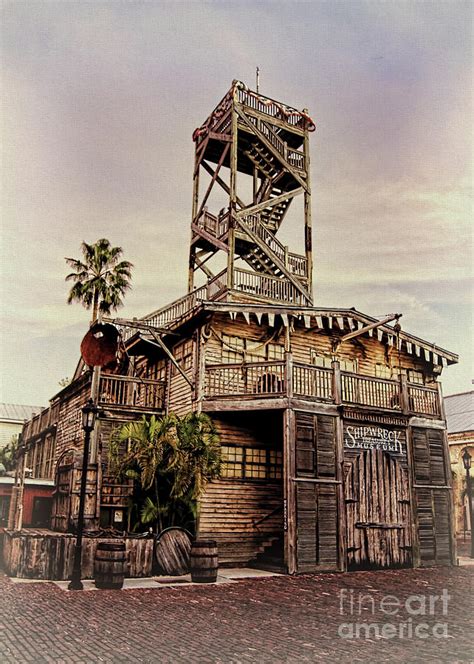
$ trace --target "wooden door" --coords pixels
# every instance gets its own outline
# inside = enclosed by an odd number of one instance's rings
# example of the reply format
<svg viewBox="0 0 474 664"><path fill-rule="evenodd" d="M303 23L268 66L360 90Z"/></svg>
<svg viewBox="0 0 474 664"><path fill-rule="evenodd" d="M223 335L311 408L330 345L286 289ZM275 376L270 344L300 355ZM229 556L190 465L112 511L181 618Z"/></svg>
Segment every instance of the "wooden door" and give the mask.
<svg viewBox="0 0 474 664"><path fill-rule="evenodd" d="M409 487L407 470L397 460L381 449L363 450L344 464L344 487L346 511L347 561L348 569L370 569L411 566L412 561L411 520Z"/></svg>

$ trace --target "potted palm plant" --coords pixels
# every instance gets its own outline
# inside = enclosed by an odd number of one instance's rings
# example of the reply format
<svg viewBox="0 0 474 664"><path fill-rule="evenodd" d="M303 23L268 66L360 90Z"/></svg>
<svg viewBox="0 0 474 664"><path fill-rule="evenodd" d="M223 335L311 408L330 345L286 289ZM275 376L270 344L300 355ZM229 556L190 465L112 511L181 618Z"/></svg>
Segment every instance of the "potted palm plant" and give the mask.
<svg viewBox="0 0 474 664"><path fill-rule="evenodd" d="M161 556L161 566L169 574L172 567L180 572L187 571L192 538L198 531L198 509L199 499L207 483L220 475L221 453L219 438L210 417L202 413L190 413L182 417L172 414L161 417L143 417L138 421L125 424L113 433L109 450L114 475L132 478L135 484L129 519L129 528L134 531L141 527L151 527L157 535L157 551ZM183 537L183 531L189 534L186 541Z"/></svg>

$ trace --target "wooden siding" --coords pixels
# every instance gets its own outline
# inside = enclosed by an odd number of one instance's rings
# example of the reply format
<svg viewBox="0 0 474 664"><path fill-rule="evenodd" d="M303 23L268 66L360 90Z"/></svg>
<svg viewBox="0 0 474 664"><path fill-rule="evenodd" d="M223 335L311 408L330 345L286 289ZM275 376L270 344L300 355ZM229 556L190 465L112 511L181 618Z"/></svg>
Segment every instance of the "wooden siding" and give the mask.
<svg viewBox="0 0 474 664"><path fill-rule="evenodd" d="M283 531L282 509L275 513L277 509L282 507L282 482L264 482L226 479L210 482L200 502L199 525L199 537L218 540L219 564L245 564L255 558L265 544L270 545Z"/></svg>
<svg viewBox="0 0 474 664"><path fill-rule="evenodd" d="M5 532L3 536L3 559L6 571L11 576L22 578L29 578L51 580L66 580L71 577L75 544L75 537L70 534L53 533L47 530L32 529L15 532ZM154 539L136 537L132 535L125 539L126 547L127 569L126 576L134 578L150 576L152 571L154 543ZM94 558L98 543L118 541L105 538L89 537L85 536L82 545L82 579L93 579Z"/></svg>

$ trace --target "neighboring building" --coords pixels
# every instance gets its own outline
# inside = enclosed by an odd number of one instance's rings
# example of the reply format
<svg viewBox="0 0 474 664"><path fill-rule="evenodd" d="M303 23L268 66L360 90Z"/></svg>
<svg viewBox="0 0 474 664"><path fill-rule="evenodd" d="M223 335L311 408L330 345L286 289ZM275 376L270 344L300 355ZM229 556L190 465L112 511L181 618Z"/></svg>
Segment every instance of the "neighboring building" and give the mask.
<svg viewBox="0 0 474 664"><path fill-rule="evenodd" d="M43 407L37 406L28 406L24 405L0 403L0 448L9 444L13 436L19 435L25 421L30 419L34 414L40 412Z"/></svg>
<svg viewBox="0 0 474 664"><path fill-rule="evenodd" d="M462 459L462 451L467 448L472 457L472 461L474 465L474 390L467 392L446 396L444 399L447 424L449 450L453 477L453 492L455 515L455 531L458 536L471 528L466 490L466 473ZM474 469L471 469L471 476L473 475Z"/></svg>
<svg viewBox="0 0 474 664"><path fill-rule="evenodd" d="M34 479L26 478L24 486L22 524L25 527L50 527L51 523L51 513L53 497L54 481L45 479ZM15 479L10 476L0 476L0 527L6 527L8 523L9 511L12 493L15 494Z"/></svg>
<svg viewBox="0 0 474 664"><path fill-rule="evenodd" d="M230 90L193 137L196 143L188 295L137 321L115 320L126 348L115 370L102 371L97 383L85 366L79 367L72 382L51 400L50 407L25 425L22 436L27 465L35 478L55 478L55 491L52 522L57 531L71 531L77 518L83 439L80 409L92 393L101 410L93 437L86 494L86 530L108 525L123 527L130 485L119 485L108 471L107 446L114 425L152 413L200 411L210 413L220 433L224 463L222 477L210 483L200 502L199 536L218 540L220 564L274 564L291 573L300 572L450 564L453 558L449 459L439 377L444 367L458 361L456 355L401 330L396 314L379 320L353 309L321 308L312 303L311 189L309 175L309 132L315 128L308 114L254 92L235 80ZM277 239L277 231L291 208L293 228L299 227L304 254L293 253ZM202 196L199 180L203 170L212 177ZM228 206L213 215L207 206L222 206L222 196L227 196ZM292 203L298 196L303 199L299 215ZM200 270L205 283L195 283Z"/></svg>

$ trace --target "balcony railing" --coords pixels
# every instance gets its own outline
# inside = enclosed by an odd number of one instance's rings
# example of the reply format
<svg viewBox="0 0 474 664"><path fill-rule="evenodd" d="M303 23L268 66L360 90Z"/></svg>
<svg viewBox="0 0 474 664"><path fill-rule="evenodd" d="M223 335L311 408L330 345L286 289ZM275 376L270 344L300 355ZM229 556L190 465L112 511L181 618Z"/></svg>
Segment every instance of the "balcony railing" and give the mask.
<svg viewBox="0 0 474 664"><path fill-rule="evenodd" d="M246 270L240 269L234 269L234 290L263 298L281 302L305 306L309 304L305 296L288 280Z"/></svg>
<svg viewBox="0 0 474 664"><path fill-rule="evenodd" d="M441 416L440 404L437 390L414 384L407 384L408 392L408 407L411 412L432 416Z"/></svg>
<svg viewBox="0 0 474 664"><path fill-rule="evenodd" d="M434 417L441 417L442 414L438 390L434 388L407 383L402 381L382 379L299 363L293 363L289 354L285 361L211 365L205 367L204 395L206 399L241 397L253 397L258 394L264 397L274 397L281 396L301 398L351 406L359 406L407 414Z"/></svg>
<svg viewBox="0 0 474 664"><path fill-rule="evenodd" d="M212 214L205 208L197 220L196 224L197 226L218 239L225 235L229 229L229 212L221 216L217 216Z"/></svg>
<svg viewBox="0 0 474 664"><path fill-rule="evenodd" d="M165 386L163 382L146 379L140 379L123 376L102 374L100 380L98 401L100 406L113 407L127 407L145 411L156 410L162 410L164 406Z"/></svg>
<svg viewBox="0 0 474 664"><path fill-rule="evenodd" d="M303 364L295 363L292 370L292 384L293 394L296 396L315 398L319 400L323 400L332 401L332 379L333 373L331 369L321 368Z"/></svg>
<svg viewBox="0 0 474 664"><path fill-rule="evenodd" d="M252 395L273 396L282 395L286 392L285 371L285 362L265 362L238 364L229 364L206 367L205 380L205 397L248 396Z"/></svg>
<svg viewBox="0 0 474 664"><path fill-rule="evenodd" d="M343 372L341 373L342 401L349 404L370 406L378 408L391 409L401 409L400 396L400 383L396 381L367 377L351 373Z"/></svg>

